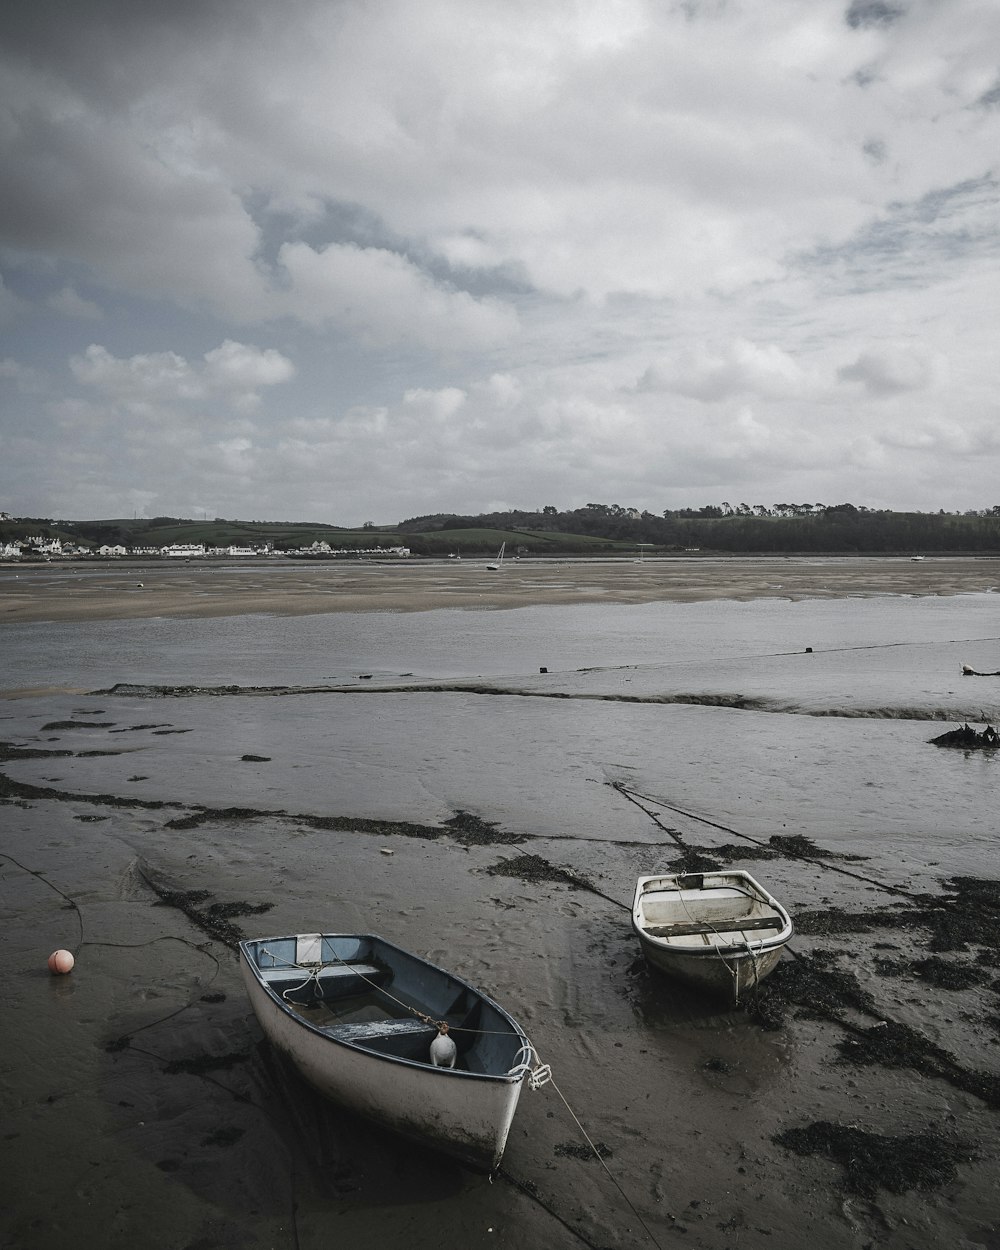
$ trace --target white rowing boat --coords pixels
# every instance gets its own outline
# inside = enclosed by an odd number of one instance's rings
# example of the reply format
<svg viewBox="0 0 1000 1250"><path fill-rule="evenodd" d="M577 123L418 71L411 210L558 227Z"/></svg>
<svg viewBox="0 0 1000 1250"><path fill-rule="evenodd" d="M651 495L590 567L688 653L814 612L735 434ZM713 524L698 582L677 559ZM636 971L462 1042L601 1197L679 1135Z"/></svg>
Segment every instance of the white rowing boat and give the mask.
<svg viewBox="0 0 1000 1250"><path fill-rule="evenodd" d="M735 1004L774 969L794 930L788 912L752 877L743 871L722 871L705 873L643 876L638 879L631 921L647 961L657 969L725 997Z"/></svg>
<svg viewBox="0 0 1000 1250"><path fill-rule="evenodd" d="M303 934L240 941L241 967L251 1003L265 1036L323 1095L397 1133L441 1151L478 1170L492 1172L499 1165L524 1081L541 1085L547 1077L521 1027L498 1004L460 978L374 935L344 934ZM455 1066L440 1066L430 1047L445 1036L455 1044L443 1047Z"/></svg>

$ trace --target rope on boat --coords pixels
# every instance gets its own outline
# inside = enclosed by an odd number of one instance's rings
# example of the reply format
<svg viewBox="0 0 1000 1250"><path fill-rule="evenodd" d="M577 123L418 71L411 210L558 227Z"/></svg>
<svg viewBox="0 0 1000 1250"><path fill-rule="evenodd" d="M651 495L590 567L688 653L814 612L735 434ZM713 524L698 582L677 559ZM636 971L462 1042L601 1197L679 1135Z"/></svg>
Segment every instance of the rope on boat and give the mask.
<svg viewBox="0 0 1000 1250"><path fill-rule="evenodd" d="M291 1001L287 995L298 993L313 982L316 988L315 992L320 1001L324 998L320 976L327 967L342 966L351 969L356 977L428 1026L441 1031L472 1033L484 1035L509 1036L509 1030L494 1030L474 1029L450 1024L444 1020L437 1020L395 996L385 988L358 971L357 966L334 953L331 961L312 964L301 964L282 958L281 966L307 973L305 979L300 984L286 988L280 996L286 1001ZM261 948L260 955L269 957L277 966L277 957L265 948ZM518 1057L525 1048L521 1047Z"/></svg>
<svg viewBox="0 0 1000 1250"><path fill-rule="evenodd" d="M732 980L734 1005L740 1004L739 970L738 964L730 964L723 953L720 945L715 945L714 954L723 965ZM744 933L736 942L727 942L726 945L733 946L741 943L749 957L753 972L753 981L750 988L754 989L759 985L758 952ZM690 921L695 921L696 918L685 901L683 887L677 892L681 903ZM709 921L705 921L719 942L723 942L722 933ZM753 894L739 886L733 886L741 893L750 898L755 898ZM733 919L734 928L725 930L725 932L734 932L738 923L738 918Z"/></svg>

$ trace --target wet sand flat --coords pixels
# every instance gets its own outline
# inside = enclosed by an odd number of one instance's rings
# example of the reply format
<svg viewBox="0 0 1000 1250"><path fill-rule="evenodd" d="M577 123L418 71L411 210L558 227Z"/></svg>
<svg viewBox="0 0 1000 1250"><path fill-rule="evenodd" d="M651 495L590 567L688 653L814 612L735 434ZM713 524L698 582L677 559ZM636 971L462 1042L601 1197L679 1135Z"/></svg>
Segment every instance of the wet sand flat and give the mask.
<svg viewBox="0 0 1000 1250"><path fill-rule="evenodd" d="M1000 892L995 851L996 751L944 751L929 743L951 711L997 707L999 679L962 677L960 661L1000 669L988 561L927 562L700 562L685 593L729 600L704 609L612 606L618 568L550 568L546 590L589 595L537 616L468 610L423 618L415 587L429 583L434 607L457 572L427 563L389 572L410 583L410 605L378 651L386 673L320 688L293 678L332 672L341 640L378 632L388 606L370 595L355 627L338 629L238 613L265 588L314 600L326 570L238 568L228 606L211 567L177 569L180 620L139 632L129 617L50 616L59 588L44 589L38 628L0 630L10 677L42 643L102 657L108 683L0 697L0 907L5 937L0 1079L1 1241L16 1250L246 1247L520 1246L737 1250L985 1248L1000 1244L995 1197L1000 1089ZM352 1120L315 1096L263 1040L239 978L235 938L316 930L377 931L486 989L523 1024L556 1083L522 1096L500 1174L490 1182ZM640 957L628 914L637 874L706 869L745 867L789 907L798 932L779 967L750 1000L732 1009L653 972ZM504 639L495 677L407 685L392 674L442 664L435 635L446 628L444 658L469 673ZM266 638L228 687L184 678L223 671L231 650ZM44 960L63 945L78 958L70 976L50 976ZM165 684L129 684L138 666L156 664ZM164 660L142 655L142 634L170 643ZM539 673L538 660L563 651L573 664Z"/></svg>
<svg viewBox="0 0 1000 1250"><path fill-rule="evenodd" d="M946 595L982 592L1000 588L1000 558L935 558L917 562L904 558L809 557L648 559L643 561L601 560L512 560L496 573L486 569L486 560L389 562L366 564L279 562L261 564L49 565L4 569L0 575L0 622L226 616L266 613L293 615L370 611L424 611L440 608L502 609L537 604L689 602L714 599L809 598L880 595Z"/></svg>

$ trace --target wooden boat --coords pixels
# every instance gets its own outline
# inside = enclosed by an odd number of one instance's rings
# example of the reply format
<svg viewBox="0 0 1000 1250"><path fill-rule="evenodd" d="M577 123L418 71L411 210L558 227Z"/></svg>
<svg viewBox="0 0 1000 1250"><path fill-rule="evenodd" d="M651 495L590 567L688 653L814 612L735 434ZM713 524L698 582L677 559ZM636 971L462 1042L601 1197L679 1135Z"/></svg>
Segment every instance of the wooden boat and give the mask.
<svg viewBox="0 0 1000 1250"><path fill-rule="evenodd" d="M786 910L749 874L738 870L689 874L641 876L637 881L631 921L647 961L657 969L727 998L734 1005L776 967L784 947L793 935L793 925Z"/></svg>
<svg viewBox="0 0 1000 1250"><path fill-rule="evenodd" d="M323 1095L397 1133L441 1151L480 1171L493 1172L499 1164L524 1081L541 1085L547 1077L521 1027L500 1006L464 980L372 934L301 934L240 941L241 967L251 1003L265 1036ZM437 1067L431 1057L431 1044L444 1034L454 1041L454 1067Z"/></svg>

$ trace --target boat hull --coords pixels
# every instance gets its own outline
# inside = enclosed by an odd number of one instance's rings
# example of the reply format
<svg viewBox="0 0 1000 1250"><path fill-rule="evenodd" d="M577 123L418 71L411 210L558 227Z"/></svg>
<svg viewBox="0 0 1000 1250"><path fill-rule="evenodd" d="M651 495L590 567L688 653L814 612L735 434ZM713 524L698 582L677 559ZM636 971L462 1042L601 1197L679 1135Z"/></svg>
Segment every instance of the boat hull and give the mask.
<svg viewBox="0 0 1000 1250"><path fill-rule="evenodd" d="M645 876L638 879L633 906L632 924L647 962L659 971L737 1005L773 971L794 931L788 912L746 872L724 871L715 873Z"/></svg>
<svg viewBox="0 0 1000 1250"><path fill-rule="evenodd" d="M501 1160L526 1074L526 1065L513 1062L526 1039L511 1019L511 1071L486 1073L434 1067L431 1063L398 1058L343 1041L302 1020L260 976L251 954L241 945L241 968L251 1004L267 1040L299 1070L303 1077L327 1099L403 1137L444 1153L476 1171L493 1172ZM481 1000L506 1017L498 1006L480 995ZM426 1041L428 1047L436 1031L428 1027Z"/></svg>
<svg viewBox="0 0 1000 1250"><path fill-rule="evenodd" d="M718 997L726 998L735 1006L767 976L773 971L781 957L781 949L761 953L752 957L743 952L730 949L725 952L704 954L679 954L667 951L647 939L638 933L641 948L648 963L665 974Z"/></svg>

